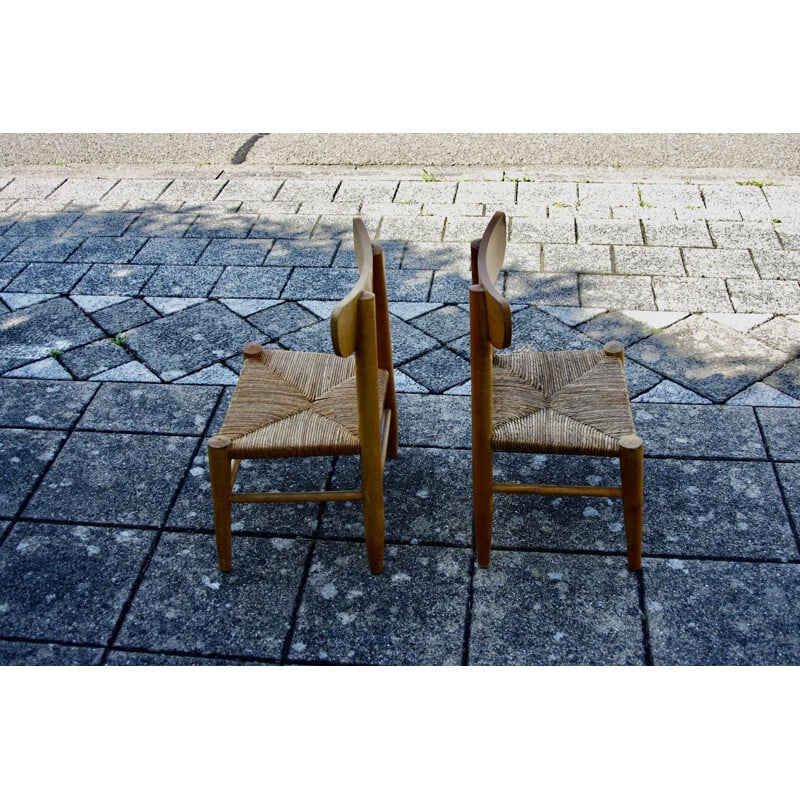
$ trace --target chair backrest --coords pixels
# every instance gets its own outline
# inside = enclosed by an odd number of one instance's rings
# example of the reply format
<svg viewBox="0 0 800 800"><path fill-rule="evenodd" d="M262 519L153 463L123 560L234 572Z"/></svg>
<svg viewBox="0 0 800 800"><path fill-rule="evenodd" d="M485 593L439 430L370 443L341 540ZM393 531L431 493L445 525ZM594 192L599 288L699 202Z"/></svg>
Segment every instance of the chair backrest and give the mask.
<svg viewBox="0 0 800 800"><path fill-rule="evenodd" d="M471 251L472 263L472 280L474 285L482 289L484 301L487 336L492 345L499 349L506 348L511 344L512 326L510 304L496 288L495 282L502 269L506 246L506 220L504 212L498 211L493 216L486 229L482 238L473 242Z"/></svg>

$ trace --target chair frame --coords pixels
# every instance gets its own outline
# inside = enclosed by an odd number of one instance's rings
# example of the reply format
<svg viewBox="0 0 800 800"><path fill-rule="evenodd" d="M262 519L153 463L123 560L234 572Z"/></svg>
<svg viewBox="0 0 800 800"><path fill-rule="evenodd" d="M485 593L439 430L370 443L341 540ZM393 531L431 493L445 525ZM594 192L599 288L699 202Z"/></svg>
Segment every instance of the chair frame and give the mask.
<svg viewBox="0 0 800 800"><path fill-rule="evenodd" d="M231 505L238 503L293 503L339 501L361 501L366 543L370 571L374 574L382 573L385 535L383 477L386 458L396 458L398 454L398 434L397 411L383 248L371 241L362 221L356 217L353 223L354 241L359 277L354 287L333 309L330 319L332 344L336 355L344 359L354 354L359 438L361 486L356 490L280 492L233 492L240 461L229 454L231 439L221 435L212 436L207 443L218 562L221 572L230 571L232 558ZM244 358L259 358L264 350L259 343L251 342L243 347ZM387 372L385 399L382 408L379 399L378 369Z"/></svg>
<svg viewBox="0 0 800 800"><path fill-rule="evenodd" d="M619 440L620 485L611 487L495 482L493 467L493 350L507 348L511 343L512 325L510 304L494 285L503 263L505 249L505 214L496 211L482 238L471 241L472 285L469 290L471 367L473 516L473 529L479 567L488 567L490 562L494 500L494 495L500 493L608 497L622 497L628 567L632 572L641 569L643 512L643 440L637 435L622 436ZM602 348L606 354L617 358L624 363L624 348L620 342L610 342Z"/></svg>

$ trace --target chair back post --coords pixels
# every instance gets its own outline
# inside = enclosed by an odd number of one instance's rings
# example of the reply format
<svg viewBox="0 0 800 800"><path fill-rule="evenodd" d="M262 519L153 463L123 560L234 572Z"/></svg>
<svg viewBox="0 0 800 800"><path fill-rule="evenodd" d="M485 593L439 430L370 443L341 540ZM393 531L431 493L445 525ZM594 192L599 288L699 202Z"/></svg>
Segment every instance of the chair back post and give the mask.
<svg viewBox="0 0 800 800"><path fill-rule="evenodd" d="M488 337L496 348L503 349L511 344L512 327L510 305L507 300L495 287L495 282L502 268L506 244L506 222L504 213L499 211L493 215L479 244L477 254L472 249L473 261L472 267L474 282L480 284L486 293L485 305Z"/></svg>

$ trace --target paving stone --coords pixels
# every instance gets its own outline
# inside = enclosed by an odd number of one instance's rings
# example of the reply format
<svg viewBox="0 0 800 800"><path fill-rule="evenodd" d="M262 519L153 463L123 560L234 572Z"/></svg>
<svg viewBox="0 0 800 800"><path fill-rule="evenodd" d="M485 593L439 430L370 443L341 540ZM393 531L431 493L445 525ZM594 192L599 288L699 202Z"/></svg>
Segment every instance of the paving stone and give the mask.
<svg viewBox="0 0 800 800"><path fill-rule="evenodd" d="M316 547L298 616L289 655L293 661L304 661L388 665L416 664L457 665L462 660L464 615L467 601L469 551L438 548L387 546L384 574L374 577L366 574L366 557L363 546L352 543L320 542Z"/></svg>
<svg viewBox="0 0 800 800"><path fill-rule="evenodd" d="M286 179L274 199L284 202L294 200L301 202L306 201L332 201L340 183L340 179L316 180L311 180L299 178Z"/></svg>
<svg viewBox="0 0 800 800"><path fill-rule="evenodd" d="M135 361L130 361L116 367L94 375L88 379L92 381L108 381L132 383L141 383L145 382L156 383L160 383L160 378L150 371L147 367L140 363Z"/></svg>
<svg viewBox="0 0 800 800"><path fill-rule="evenodd" d="M6 315L0 328L0 371L4 371L44 357L54 350L65 350L103 337L103 333L90 321L88 317L66 298L56 298L22 310Z"/></svg>
<svg viewBox="0 0 800 800"><path fill-rule="evenodd" d="M611 309L634 309L655 310L656 306L653 297L653 290L650 276L607 276L583 274L578 277L581 304L591 307L603 307Z"/></svg>
<svg viewBox="0 0 800 800"><path fill-rule="evenodd" d="M650 317L637 318L634 312L615 311L593 316L586 322L578 326L581 332L602 344L612 341L619 341L627 347L651 335L658 330L668 326L681 319L684 315L674 312L650 312Z"/></svg>
<svg viewBox="0 0 800 800"><path fill-rule="evenodd" d="M770 319L771 314L728 313L709 313L704 316L710 320L744 333L748 332ZM753 338L759 338L757 335ZM760 340L764 340L762 336Z"/></svg>
<svg viewBox="0 0 800 800"><path fill-rule="evenodd" d="M769 452L771 458L782 460L800 460L800 415L793 408L760 408L756 412L763 428Z"/></svg>
<svg viewBox="0 0 800 800"><path fill-rule="evenodd" d="M284 180L280 179L245 177L232 177L225 185L221 192L216 196L219 201L245 201L268 202L274 199Z"/></svg>
<svg viewBox="0 0 800 800"><path fill-rule="evenodd" d="M722 278L678 277L653 276L652 282L657 308L663 311L710 312L731 312L733 308L725 282Z"/></svg>
<svg viewBox="0 0 800 800"><path fill-rule="evenodd" d="M597 182L599 183L586 182L578 184L578 195L581 206L599 206L603 207L620 206L629 206L638 204L640 199L637 185L629 183Z"/></svg>
<svg viewBox="0 0 800 800"><path fill-rule="evenodd" d="M408 448L402 447L397 459L387 459L384 476L385 520L387 542L394 544L425 544L435 543L462 546L472 546L471 455L469 451L433 448ZM351 536L358 540L363 539L363 519L361 503L349 502L327 503L322 516L320 532L323 537L338 537ZM358 458L338 458L331 485L332 489L350 489L360 486ZM409 476L415 476L410 484Z"/></svg>
<svg viewBox="0 0 800 800"><path fill-rule="evenodd" d="M764 382L770 386L795 398L800 398L800 359L796 359L765 378Z"/></svg>
<svg viewBox="0 0 800 800"><path fill-rule="evenodd" d="M757 382L726 402L728 406L740 405L745 406L790 407L800 407L800 400L783 393L762 382Z"/></svg>
<svg viewBox="0 0 800 800"><path fill-rule="evenodd" d="M66 436L61 432L10 428L0 428L0 461L4 477L0 485L0 516L12 517L19 510L36 482L55 456Z"/></svg>
<svg viewBox="0 0 800 800"><path fill-rule="evenodd" d="M784 492L788 509L791 516L794 522L795 530L800 529L800 464L794 463L780 463L775 465L779 480Z"/></svg>
<svg viewBox="0 0 800 800"><path fill-rule="evenodd" d="M159 296L201 296L208 295L225 269L221 266L164 266L158 267L142 289L143 293Z"/></svg>
<svg viewBox="0 0 800 800"><path fill-rule="evenodd" d="M449 215L446 219L444 234L444 241L449 241L470 242L474 239L481 238L487 225L487 218L480 216L461 216Z"/></svg>
<svg viewBox="0 0 800 800"><path fill-rule="evenodd" d="M332 264L338 245L337 241L325 241L302 243L277 241L265 261L266 266L295 267L327 267Z"/></svg>
<svg viewBox="0 0 800 800"><path fill-rule="evenodd" d="M494 552L489 569L477 569L474 580L469 658L471 665L584 665L641 664L645 662L644 644L635 577L617 559L567 555L503 552Z"/></svg>
<svg viewBox="0 0 800 800"><path fill-rule="evenodd" d="M644 183L639 186L642 201L649 205L657 207L664 206L671 208L684 208L688 206L703 206L703 200L698 186L686 184L650 184Z"/></svg>
<svg viewBox="0 0 800 800"><path fill-rule="evenodd" d="M459 181L455 197L456 203L480 203L492 207L499 205L514 204L516 200L516 184L512 182L490 182L482 181Z"/></svg>
<svg viewBox="0 0 800 800"><path fill-rule="evenodd" d="M289 269L281 267L268 268L264 267L231 266L226 268L210 292L211 296L221 298L229 297L238 298L276 299L289 290L290 273L296 283L307 285L303 279L308 272L313 272L315 277L319 277L318 270L296 270L291 274ZM309 282L314 284L308 275ZM298 271L300 274L294 277Z"/></svg>
<svg viewBox="0 0 800 800"><path fill-rule="evenodd" d="M638 220L631 221L625 220L582 220L577 221L578 242L582 244L589 244L639 245L643 244L641 229Z"/></svg>
<svg viewBox="0 0 800 800"><path fill-rule="evenodd" d="M227 213L212 213L200 212L186 233L186 237L236 239L246 237L258 218L257 214Z"/></svg>
<svg viewBox="0 0 800 800"><path fill-rule="evenodd" d="M725 211L733 209L739 212L745 220L769 220L773 215L761 188L756 186L730 186L702 184L702 190L706 206L709 210L721 210Z"/></svg>
<svg viewBox="0 0 800 800"><path fill-rule="evenodd" d="M173 379L226 358L239 351L244 342L259 339L260 334L258 330L218 303L204 303L128 331L126 345L150 368L164 379Z"/></svg>
<svg viewBox="0 0 800 800"><path fill-rule="evenodd" d="M36 305L48 300L54 299L54 295L50 293L33 293L11 292L4 292L1 296L7 311L14 311Z"/></svg>
<svg viewBox="0 0 800 800"><path fill-rule="evenodd" d="M575 327L587 321L604 313L606 309L598 308L583 308L550 306L539 306L542 311L544 311L570 327Z"/></svg>
<svg viewBox="0 0 800 800"><path fill-rule="evenodd" d="M800 279L800 253L792 252L761 250L753 249L752 255L759 273L763 279L774 279L795 280Z"/></svg>
<svg viewBox="0 0 800 800"><path fill-rule="evenodd" d="M776 369L786 361L786 354L780 353L745 335L695 315L693 315L632 346L628 352L630 357L714 401L723 402Z"/></svg>
<svg viewBox="0 0 800 800"><path fill-rule="evenodd" d="M800 659L800 618L797 611L800 594L800 567L796 564L738 564L683 560L647 562L645 573L645 599L653 658L655 665L796 665Z"/></svg>
<svg viewBox="0 0 800 800"><path fill-rule="evenodd" d="M248 320L271 339L274 339L302 328L319 322L319 318L294 302L283 302L250 316Z"/></svg>
<svg viewBox="0 0 800 800"><path fill-rule="evenodd" d="M616 206L611 209L611 218L615 220L643 221L648 220L652 221L669 223L673 222L678 218L676 210L672 208L658 207L654 208L645 206L638 205L636 206Z"/></svg>
<svg viewBox="0 0 800 800"><path fill-rule="evenodd" d="M644 232L646 243L651 246L696 247L712 247L713 243L706 224L702 221L691 222L693 221L671 223L663 221L644 220Z"/></svg>
<svg viewBox="0 0 800 800"><path fill-rule="evenodd" d="M160 318L157 312L150 306L142 300L133 298L92 312L91 316L94 322L104 329L112 337L138 326Z"/></svg>
<svg viewBox="0 0 800 800"><path fill-rule="evenodd" d="M711 404L710 400L672 381L664 380L657 383L654 387L642 394L639 394L635 399L637 403L672 403L695 404ZM628 366L630 361L626 361L626 373Z"/></svg>
<svg viewBox="0 0 800 800"><path fill-rule="evenodd" d="M783 247L792 250L800 250L800 225L795 224L776 224L775 229L779 236Z"/></svg>
<svg viewBox="0 0 800 800"><path fill-rule="evenodd" d="M797 281L769 280L741 280L729 279L727 283L734 309L738 312L791 314L800 312L800 285Z"/></svg>
<svg viewBox="0 0 800 800"><path fill-rule="evenodd" d="M60 177L16 177L13 181L5 185L0 193L0 197L5 198L44 198L53 193L58 187L64 183L64 178Z"/></svg>
<svg viewBox="0 0 800 800"><path fill-rule="evenodd" d="M470 372L469 362L460 356L444 348L440 348L402 365L403 371L418 383L424 386L434 393L441 393L452 387L460 384L469 378Z"/></svg>
<svg viewBox="0 0 800 800"><path fill-rule="evenodd" d="M89 429L99 431L159 433L195 435L203 435L220 393L219 388L198 386L108 384L103 385L94 396L79 422L78 429Z"/></svg>
<svg viewBox="0 0 800 800"><path fill-rule="evenodd" d="M0 548L0 571L4 575L0 587L0 635L28 637L103 646L108 641L121 614L152 543L153 533L117 528L99 528L19 523Z"/></svg>
<svg viewBox="0 0 800 800"><path fill-rule="evenodd" d="M69 438L28 505L26 515L32 518L82 523L157 526L163 523L169 504L190 461L197 441L187 437L103 433L75 432Z"/></svg>
<svg viewBox="0 0 800 800"><path fill-rule="evenodd" d="M7 261L10 257L10 255L18 245L25 241L26 237L22 236L19 237L4 235L0 237L0 259L4 259ZM23 266L28 262L25 260L19 262L21 268ZM4 270L8 264L4 263L0 265Z"/></svg>
<svg viewBox="0 0 800 800"><path fill-rule="evenodd" d="M223 386L231 386L237 383L238 375L222 365L212 365L212 366L201 370L174 381L175 384L193 384Z"/></svg>
<svg viewBox="0 0 800 800"><path fill-rule="evenodd" d="M687 274L692 277L749 278L757 278L758 274L749 253L745 250L711 250L687 248L684 253Z"/></svg>
<svg viewBox="0 0 800 800"><path fill-rule="evenodd" d="M0 379L0 422L3 426L41 428L54 428L67 429L74 423L96 390L96 387L79 383L65 383L61 381L25 381Z"/></svg>
<svg viewBox="0 0 800 800"><path fill-rule="evenodd" d="M191 265L196 264L200 256L209 243L210 239L180 239L165 237L156 237L150 239L137 254L131 263L143 264L170 265Z"/></svg>
<svg viewBox="0 0 800 800"><path fill-rule="evenodd" d="M90 666L99 664L104 649L63 645L6 641L0 640L0 665L17 666Z"/></svg>
<svg viewBox="0 0 800 800"><path fill-rule="evenodd" d="M554 217L543 219L526 218L522 217L514 218L510 231L510 241L517 243L559 243L573 245L576 241L575 220L570 216L564 217ZM574 251L576 248L566 248L562 247L561 250Z"/></svg>
<svg viewBox="0 0 800 800"><path fill-rule="evenodd" d="M484 227L488 221L487 215L484 213L486 207L483 202L457 202L453 203L425 203L422 210L427 214L440 215L445 215L448 219L448 223L451 218L470 217L481 217L484 221Z"/></svg>
<svg viewBox="0 0 800 800"><path fill-rule="evenodd" d="M408 200L426 203L450 203L454 202L458 184L453 181L437 181L427 182L423 181L401 180L394 198L394 204L402 203Z"/></svg>
<svg viewBox="0 0 800 800"><path fill-rule="evenodd" d="M143 209L139 216L126 230L125 235L141 237L176 238L183 237L197 216L197 211L174 211L160 205L155 207L149 206Z"/></svg>
<svg viewBox="0 0 800 800"><path fill-rule="evenodd" d="M386 179L381 180L361 179L343 179L340 183L333 202L339 203L354 202L391 203L398 187L398 181Z"/></svg>
<svg viewBox="0 0 800 800"><path fill-rule="evenodd" d="M633 410L637 433L644 439L646 455L698 457L737 459L767 459L755 414L752 408L724 406L673 404L635 404Z"/></svg>
<svg viewBox="0 0 800 800"><path fill-rule="evenodd" d="M630 397L638 401L642 400L643 396L655 387L662 383L662 377L656 373L628 358L625 359L625 373ZM707 403L710 402L704 398L696 398L702 402Z"/></svg>
<svg viewBox="0 0 800 800"><path fill-rule="evenodd" d="M25 239L9 254L5 255L6 260L30 262L34 261L49 262L62 262L68 260L71 254L76 251L83 241L83 237L73 237L67 236L55 238L48 236L32 236Z"/></svg>
<svg viewBox="0 0 800 800"><path fill-rule="evenodd" d="M155 201L163 192L170 183L169 179L135 178L121 178L103 198L108 201L117 201L121 203L132 202L148 202Z"/></svg>
<svg viewBox="0 0 800 800"><path fill-rule="evenodd" d="M194 534L165 533L149 565L117 640L117 644L124 647L143 647L208 656L248 656L273 660L280 658L284 640L287 635L308 549L308 544L287 539L260 539L237 537L234 543L234 565L231 573L221 573L217 567L213 537Z"/></svg>
<svg viewBox="0 0 800 800"><path fill-rule="evenodd" d="M272 240L252 240L244 241L236 239L214 239L204 251L198 262L199 265L219 265L230 266L235 265L258 266L263 264L273 244Z"/></svg>
<svg viewBox="0 0 800 800"><path fill-rule="evenodd" d="M606 245L569 245L545 244L543 248L544 270L550 272L611 273L611 267L610 248Z"/></svg>
<svg viewBox="0 0 800 800"><path fill-rule="evenodd" d="M312 241L318 240L340 240L347 242L346 246L352 249L352 225L355 214L347 213L343 209L341 213L336 214L329 211L322 211L317 224L312 231ZM373 215L361 214L359 215L371 239L375 241L377 237L377 233L381 219L381 215ZM329 204L335 208L337 204Z"/></svg>
<svg viewBox="0 0 800 800"><path fill-rule="evenodd" d="M384 253L384 265L385 269L395 269L400 267L403 256L404 246L404 242L380 242ZM356 268L356 261L354 252L352 246L340 246L336 252L332 265L335 268Z"/></svg>
<svg viewBox="0 0 800 800"><path fill-rule="evenodd" d="M455 448L471 448L470 398L466 397L436 395L422 396L410 394L398 395L399 438L401 446L421 446Z"/></svg>
<svg viewBox="0 0 800 800"><path fill-rule="evenodd" d="M770 463L739 461L703 461L656 459L645 461L645 521L644 548L646 553L679 557L707 556L721 558L779 559L797 559L797 545L784 511L781 495Z"/></svg>
<svg viewBox="0 0 800 800"><path fill-rule="evenodd" d="M88 265L71 265L59 263L48 263L34 262L26 267L5 289L10 292L37 293L67 293L82 277L88 269Z"/></svg>
<svg viewBox="0 0 800 800"><path fill-rule="evenodd" d="M92 236L84 241L69 257L69 262L90 263L105 262L118 263L122 264L131 261L148 239L142 237L134 237Z"/></svg>
<svg viewBox="0 0 800 800"><path fill-rule="evenodd" d="M511 302L535 303L542 305L569 306L580 306L577 275L570 274L509 273L506 280L504 295Z"/></svg>
<svg viewBox="0 0 800 800"><path fill-rule="evenodd" d="M303 300L313 297L318 300L325 299L339 301L346 295L355 284L358 279L358 272L354 269L339 269L301 268L293 268L284 288L278 295L284 299L293 300ZM238 294L237 296L267 296L271 295L257 292L253 294Z"/></svg>
<svg viewBox="0 0 800 800"><path fill-rule="evenodd" d="M28 213L19 218L10 230L11 235L25 237L58 237L64 235L80 216L80 212L71 212L49 213L40 212L36 213Z"/></svg>
<svg viewBox="0 0 800 800"><path fill-rule="evenodd" d="M332 458L291 458L266 460L242 460L235 487L236 491L300 490L319 491L325 489L327 480L332 470ZM235 504L232 513L232 530L236 533L261 533L284 536L313 536L318 526L319 506L312 503L290 504L275 503L271 504ZM190 469L167 522L170 527L213 532L214 528L208 467L207 448L204 443L193 459ZM220 416L208 427L211 432L218 432L227 403L222 403ZM237 546L234 542L234 563L238 558L235 554Z"/></svg>
<svg viewBox="0 0 800 800"><path fill-rule="evenodd" d="M167 202L174 200L193 202L209 201L216 198L227 183L227 179L174 179L159 197L160 201Z"/></svg>
<svg viewBox="0 0 800 800"><path fill-rule="evenodd" d="M109 264L94 264L72 291L80 295L134 295L140 292L144 285L157 268L157 265Z"/></svg>
<svg viewBox="0 0 800 800"><path fill-rule="evenodd" d="M517 182L517 204L532 204L551 205L555 203L562 203L574 206L578 200L578 187L575 182L561 181L538 181L534 182Z"/></svg>
<svg viewBox="0 0 800 800"><path fill-rule="evenodd" d="M781 350L795 357L800 356L800 318L788 316L776 316L752 329L750 335L754 338L773 348Z"/></svg>
<svg viewBox="0 0 800 800"><path fill-rule="evenodd" d="M54 356L27 364L14 370L5 373L6 377L11 378L42 379L65 380L71 380L72 376L58 363L59 354Z"/></svg>
<svg viewBox="0 0 800 800"><path fill-rule="evenodd" d="M512 340L508 352L526 350L551 351L573 349L598 349L598 343L581 332L561 322L539 309L530 307L512 313Z"/></svg>
<svg viewBox="0 0 800 800"><path fill-rule="evenodd" d="M729 222L715 221L709 223L710 232L717 247L724 248L744 248L781 249L781 244L771 223L767 222Z"/></svg>
<svg viewBox="0 0 800 800"><path fill-rule="evenodd" d="M469 333L469 313L462 308L455 306L443 306L414 318L413 325L441 342L446 343Z"/></svg>
<svg viewBox="0 0 800 800"><path fill-rule="evenodd" d="M379 233L380 239L397 240L432 241L441 242L445 224L445 216L423 216L408 218L399 216L385 217L381 225Z"/></svg>
<svg viewBox="0 0 800 800"><path fill-rule="evenodd" d="M291 214L269 211L259 214L259 218L248 234L250 238L273 239L309 239L319 219L319 215L315 214L309 215Z"/></svg>
<svg viewBox="0 0 800 800"><path fill-rule="evenodd" d="M463 272L466 277L470 268L470 248L462 243L454 244L450 243L438 244L427 242L408 242L402 257L402 269L417 269L455 271Z"/></svg>
<svg viewBox="0 0 800 800"><path fill-rule="evenodd" d="M667 247L639 247L619 245L615 245L613 251L615 270L618 274L647 275L671 275L684 276L685 272L679 248Z"/></svg>
<svg viewBox="0 0 800 800"><path fill-rule="evenodd" d="M103 339L71 350L60 357L60 362L76 377L80 380L86 380L130 361L130 357L125 349L107 339Z"/></svg>
<svg viewBox="0 0 800 800"><path fill-rule="evenodd" d="M89 203L98 200L110 190L118 180L114 178L92 178L70 177L59 186L52 194L53 199L76 202Z"/></svg>
<svg viewBox="0 0 800 800"><path fill-rule="evenodd" d="M134 211L94 211L83 213L80 217L69 229L69 235L76 236L101 237L121 237L132 223L136 220L138 213ZM111 260L109 259L94 259L98 260Z"/></svg>

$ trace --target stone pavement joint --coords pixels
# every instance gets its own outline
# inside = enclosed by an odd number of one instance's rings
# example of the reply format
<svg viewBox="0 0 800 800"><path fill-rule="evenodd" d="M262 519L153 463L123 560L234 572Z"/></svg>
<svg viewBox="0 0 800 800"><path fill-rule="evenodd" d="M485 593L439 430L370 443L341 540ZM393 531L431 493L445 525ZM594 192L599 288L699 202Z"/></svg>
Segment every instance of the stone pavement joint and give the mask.
<svg viewBox="0 0 800 800"><path fill-rule="evenodd" d="M258 165L258 154L273 138L232 136L224 143L242 162L201 165L0 166L0 642L0 664L799 664L800 645L800 164L794 172L677 165L674 169L548 166L520 171L514 165L457 167L386 166ZM205 438L220 427L248 339L275 348L330 350L328 314L354 281L351 221L359 214L385 250L398 390L401 455L386 467L386 569L380 578L368 574L359 509L353 505L237 507L234 516L234 570L224 575L216 567ZM616 338L626 345L626 373L646 457L644 568L639 575L626 570L621 509L616 499L498 497L492 565L484 571L474 567L471 529L468 289L470 244L498 208L510 218L507 260L499 282L513 306L514 348L592 348ZM341 458L241 465L240 486L352 487L359 480L356 460ZM500 481L523 475L547 483L616 481L611 460L503 454L495 465Z"/></svg>

